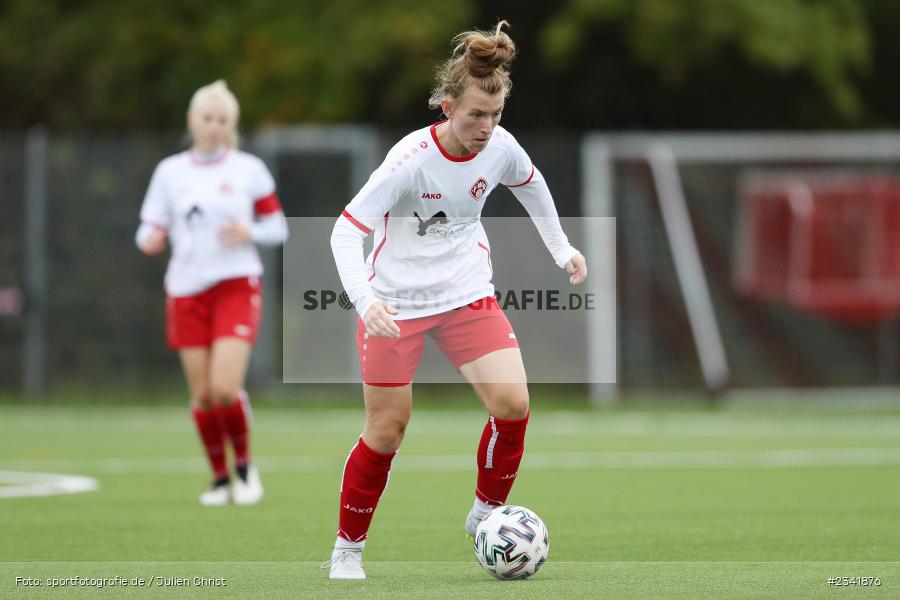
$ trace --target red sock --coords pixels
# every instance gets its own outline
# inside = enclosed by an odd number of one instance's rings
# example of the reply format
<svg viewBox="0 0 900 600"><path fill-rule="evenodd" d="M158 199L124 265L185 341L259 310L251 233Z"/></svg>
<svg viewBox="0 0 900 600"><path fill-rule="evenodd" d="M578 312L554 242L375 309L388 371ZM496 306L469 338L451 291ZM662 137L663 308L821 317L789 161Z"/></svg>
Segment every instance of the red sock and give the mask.
<svg viewBox="0 0 900 600"><path fill-rule="evenodd" d="M365 540L377 504L387 484L392 460L396 453L384 454L378 453L367 446L361 438L351 451L345 464L340 497L339 528L337 534L348 541L355 542Z"/></svg>
<svg viewBox="0 0 900 600"><path fill-rule="evenodd" d="M197 427L199 435L203 444L215 478L219 479L228 477L225 450L224 434L218 411L214 410L205 410L195 405L192 409L193 417Z"/></svg>
<svg viewBox="0 0 900 600"><path fill-rule="evenodd" d="M235 457L235 461L238 466L247 466L249 459L248 453L249 439L247 412L244 405L244 398L241 394L232 404L219 407L219 412L227 434L230 439L234 449Z"/></svg>
<svg viewBox="0 0 900 600"><path fill-rule="evenodd" d="M505 503L515 480L524 449L525 433L529 416L527 414L524 419L516 420L497 419L491 416L483 431L477 454L478 477L475 494L478 499L492 505L499 506Z"/></svg>

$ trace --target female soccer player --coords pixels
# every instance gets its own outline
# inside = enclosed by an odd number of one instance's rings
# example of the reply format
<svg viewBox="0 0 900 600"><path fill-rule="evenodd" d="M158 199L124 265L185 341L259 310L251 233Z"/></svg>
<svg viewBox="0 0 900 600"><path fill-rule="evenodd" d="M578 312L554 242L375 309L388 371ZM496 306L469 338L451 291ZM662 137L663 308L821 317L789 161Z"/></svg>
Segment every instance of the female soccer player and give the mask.
<svg viewBox="0 0 900 600"><path fill-rule="evenodd" d="M188 107L187 124L194 143L190 149L162 160L154 172L140 213L141 223L135 238L139 249L150 256L163 252L168 238L173 249L165 277L168 346L178 351L191 394L192 414L213 473L213 485L199 497L204 506L222 506L230 502L247 505L259 502L264 494L257 470L250 462L248 426L250 411L244 380L261 313L261 291L259 279L263 269L255 244L270 246L283 244L287 235L286 222L274 189L274 181L265 164L258 158L238 150L236 130L239 116L239 103L222 80L197 89ZM237 477L232 484L226 460L225 438L232 440Z"/></svg>
<svg viewBox="0 0 900 600"><path fill-rule="evenodd" d="M511 84L507 66L515 54L514 43L503 30L504 20L491 32L466 32L456 37L453 57L442 67L429 105L442 110L446 120L407 135L389 151L386 159L339 217L330 239L341 281L360 316L357 338L364 393L365 425L361 436L347 458L342 478L338 533L330 565L331 579L364 579L361 557L372 515L388 480L392 460L400 445L411 412L411 384L428 334L447 357L472 386L490 414L477 451L478 472L474 503L465 521L466 532L473 536L478 523L494 507L505 503L518 470L529 413L529 399L523 363L514 332L493 295L489 245L479 219L485 199L497 184L509 186L532 218L555 262L571 274L570 283L579 284L587 277L586 261L563 234L550 192L538 170L510 133L498 125ZM365 236L375 233L375 249L364 263L361 250Z"/></svg>

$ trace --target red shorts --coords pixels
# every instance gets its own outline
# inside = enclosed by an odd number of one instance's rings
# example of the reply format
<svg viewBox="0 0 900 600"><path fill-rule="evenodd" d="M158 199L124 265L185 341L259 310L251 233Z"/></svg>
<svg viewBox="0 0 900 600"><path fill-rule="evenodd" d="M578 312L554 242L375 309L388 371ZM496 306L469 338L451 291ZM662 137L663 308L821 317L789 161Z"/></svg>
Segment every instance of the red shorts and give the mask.
<svg viewBox="0 0 900 600"><path fill-rule="evenodd" d="M256 336L262 309L261 291L259 277L244 277L224 281L194 296L167 298L166 307L168 346L173 349L189 347L209 347L215 339L225 337L237 337L253 342Z"/></svg>
<svg viewBox="0 0 900 600"><path fill-rule="evenodd" d="M386 387L398 387L410 383L413 379L424 349L426 333L432 338L446 357L456 368L494 351L507 348L519 348L513 329L495 298L491 296L459 308L431 316L395 321L401 330L400 338L371 337L367 335L361 318L358 325L357 340L362 378L365 384Z"/></svg>

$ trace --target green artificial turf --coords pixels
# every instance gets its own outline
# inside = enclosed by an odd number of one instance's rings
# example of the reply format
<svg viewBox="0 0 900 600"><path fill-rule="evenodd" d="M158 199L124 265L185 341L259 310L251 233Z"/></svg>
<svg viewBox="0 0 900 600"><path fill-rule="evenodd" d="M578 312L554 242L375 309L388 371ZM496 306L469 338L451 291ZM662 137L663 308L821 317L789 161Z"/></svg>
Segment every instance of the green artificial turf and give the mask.
<svg viewBox="0 0 900 600"><path fill-rule="evenodd" d="M363 593L366 598L812 598L900 598L900 413L734 410L557 411L535 404L529 427L525 457L509 502L529 507L543 518L552 536L548 562L530 581L497 582L481 571L463 531L475 480L475 451L485 416L476 410L416 410L376 515L364 555L368 580L361 582L330 582L319 564L329 558L336 526L339 478L344 460L362 426L361 409L332 410L285 405L256 407L252 445L266 490L265 501L255 507L202 508L196 500L209 478L187 409L170 407L0 406L0 490L8 486L2 473L38 472L89 476L99 480L98 492L0 499L0 598L343 598ZM77 581L50 588L51 578L144 578L145 585L93 585ZM880 585L828 585L829 577L878 577ZM16 577L40 579L42 586L25 585ZM225 579L223 586L197 578Z"/></svg>

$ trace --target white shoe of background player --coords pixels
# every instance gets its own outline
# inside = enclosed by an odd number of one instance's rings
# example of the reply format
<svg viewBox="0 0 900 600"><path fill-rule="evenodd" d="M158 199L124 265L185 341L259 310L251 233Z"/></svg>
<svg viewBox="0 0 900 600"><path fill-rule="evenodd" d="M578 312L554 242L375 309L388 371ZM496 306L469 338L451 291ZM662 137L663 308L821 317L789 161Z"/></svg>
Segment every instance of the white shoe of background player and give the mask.
<svg viewBox="0 0 900 600"><path fill-rule="evenodd" d="M231 492L229 484L227 480L223 481L214 482L212 486L201 494L199 498L200 503L204 506L218 507L227 505L231 500Z"/></svg>
<svg viewBox="0 0 900 600"><path fill-rule="evenodd" d="M247 473L246 482L240 475L234 479L232 486L232 492L234 503L238 505L251 505L256 504L263 498L264 492L259 476L257 468L252 464L247 466Z"/></svg>

